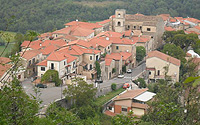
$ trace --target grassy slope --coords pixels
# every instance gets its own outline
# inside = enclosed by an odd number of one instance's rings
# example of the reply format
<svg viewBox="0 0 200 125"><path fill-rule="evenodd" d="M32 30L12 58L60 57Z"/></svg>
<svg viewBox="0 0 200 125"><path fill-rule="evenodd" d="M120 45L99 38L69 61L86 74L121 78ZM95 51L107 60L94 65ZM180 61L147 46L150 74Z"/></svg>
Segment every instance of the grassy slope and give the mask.
<svg viewBox="0 0 200 125"><path fill-rule="evenodd" d="M0 31L0 34L1 34L2 38L4 41L8 42L10 40L10 42L14 42L14 38L16 34L15 32L8 32L8 31ZM1 33L2 33L2 34Z"/></svg>
<svg viewBox="0 0 200 125"><path fill-rule="evenodd" d="M121 88L115 91L113 91L109 93L104 96L102 96L96 99L95 103L99 106L101 106L114 97L124 91L124 90L125 89Z"/></svg>

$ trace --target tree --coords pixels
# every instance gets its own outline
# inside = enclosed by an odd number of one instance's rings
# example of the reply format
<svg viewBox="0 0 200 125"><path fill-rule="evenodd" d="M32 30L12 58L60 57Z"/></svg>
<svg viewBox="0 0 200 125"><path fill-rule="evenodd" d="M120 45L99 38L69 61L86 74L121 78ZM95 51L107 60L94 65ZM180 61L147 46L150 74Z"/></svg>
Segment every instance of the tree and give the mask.
<svg viewBox="0 0 200 125"><path fill-rule="evenodd" d="M90 104L94 101L96 93L96 88L93 88L93 84L86 84L88 83L81 78L75 78L77 79L73 80L71 85L67 85L68 89L65 89L63 93L66 97L67 100L72 100L72 103L75 105L73 106L79 107Z"/></svg>
<svg viewBox="0 0 200 125"><path fill-rule="evenodd" d="M135 117L133 117L133 112L132 111L128 113L128 115L121 114L117 115L112 118L112 124L115 125L133 125L137 123L138 123L135 119Z"/></svg>
<svg viewBox="0 0 200 125"><path fill-rule="evenodd" d="M111 85L111 89L114 91L115 91L117 86L116 83L112 83Z"/></svg>
<svg viewBox="0 0 200 125"><path fill-rule="evenodd" d="M123 65L122 68L122 72L125 73L126 73L126 65Z"/></svg>
<svg viewBox="0 0 200 125"><path fill-rule="evenodd" d="M47 70L44 74L41 79L41 82L55 82L55 85L58 86L63 82L59 79L58 71L54 70Z"/></svg>
<svg viewBox="0 0 200 125"><path fill-rule="evenodd" d="M182 63L186 62L185 56L186 56L185 52L178 46L177 46L174 44L165 44L163 49L162 52L173 57L178 59L181 60Z"/></svg>
<svg viewBox="0 0 200 125"><path fill-rule="evenodd" d="M0 124L32 124L34 121L38 112L38 108L39 109L37 101L35 100L30 99L30 97L24 93L22 86L20 85L20 81L15 77L10 83L6 83L10 85L8 86L6 85L1 88L0 93L0 104L1 102L0 109Z"/></svg>
<svg viewBox="0 0 200 125"><path fill-rule="evenodd" d="M100 65L98 61L95 62L96 68L95 68L97 72L97 78L99 79L101 76L101 70Z"/></svg>
<svg viewBox="0 0 200 125"><path fill-rule="evenodd" d="M138 62L142 61L146 54L146 51L144 47L142 46L137 46L136 49L136 61Z"/></svg>
<svg viewBox="0 0 200 125"><path fill-rule="evenodd" d="M138 79L134 81L137 85L138 83L138 87L141 88L146 88L147 86L145 80L144 82L144 78L138 78Z"/></svg>

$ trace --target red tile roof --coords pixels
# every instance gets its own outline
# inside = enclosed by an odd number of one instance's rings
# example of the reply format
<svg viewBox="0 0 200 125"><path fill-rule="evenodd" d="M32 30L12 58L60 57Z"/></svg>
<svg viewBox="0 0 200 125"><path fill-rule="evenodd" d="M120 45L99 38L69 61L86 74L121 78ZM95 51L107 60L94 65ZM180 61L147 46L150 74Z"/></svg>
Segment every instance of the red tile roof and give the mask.
<svg viewBox="0 0 200 125"><path fill-rule="evenodd" d="M168 14L161 14L158 16L162 17L163 20L166 21L170 18L170 15Z"/></svg>
<svg viewBox="0 0 200 125"><path fill-rule="evenodd" d="M156 57L168 62L169 62L175 65L180 66L181 61L175 58L170 56L158 51L151 51L150 53L149 51L147 58Z"/></svg>
<svg viewBox="0 0 200 125"><path fill-rule="evenodd" d="M174 18L170 18L170 22L174 23L178 21Z"/></svg>
<svg viewBox="0 0 200 125"><path fill-rule="evenodd" d="M5 57L0 57L0 64L5 64L11 62L11 60L9 58Z"/></svg>
<svg viewBox="0 0 200 125"><path fill-rule="evenodd" d="M0 79L11 67L11 65L9 64L2 64L4 63L0 64Z"/></svg>
<svg viewBox="0 0 200 125"><path fill-rule="evenodd" d="M21 47L27 47L29 45L30 41L24 41L21 45Z"/></svg>
<svg viewBox="0 0 200 125"><path fill-rule="evenodd" d="M165 31L175 31L175 29L174 28L165 26L164 30L165 28Z"/></svg>
<svg viewBox="0 0 200 125"><path fill-rule="evenodd" d="M185 19L182 17L173 17L177 20L182 21Z"/></svg>
<svg viewBox="0 0 200 125"><path fill-rule="evenodd" d="M41 52L40 50L29 50L27 51L26 51L22 57L26 59L27 60L32 59L32 58L37 56L42 53Z"/></svg>
<svg viewBox="0 0 200 125"><path fill-rule="evenodd" d="M200 30L200 26L196 26L193 28Z"/></svg>
<svg viewBox="0 0 200 125"><path fill-rule="evenodd" d="M40 40L33 41L30 43L30 41L25 41L21 44L21 47L28 47L29 44L29 48L32 48L32 49L40 49L42 46L41 46L42 41ZM29 43L30 43L30 44Z"/></svg>
<svg viewBox="0 0 200 125"><path fill-rule="evenodd" d="M199 35L200 35L200 33L193 31L183 31L187 34L191 34L192 33Z"/></svg>
<svg viewBox="0 0 200 125"><path fill-rule="evenodd" d="M66 59L66 57L62 54L61 53L56 51L55 53L55 51L51 53L46 59L46 60L53 61L61 61Z"/></svg>
<svg viewBox="0 0 200 125"><path fill-rule="evenodd" d="M41 44L43 48L44 47L51 45L54 45L58 47L60 47L66 44L66 43L63 39L59 39L57 40L46 40Z"/></svg>
<svg viewBox="0 0 200 125"><path fill-rule="evenodd" d="M132 56L132 53L126 52L120 52L120 55L122 55L122 59L125 60L126 60Z"/></svg>
<svg viewBox="0 0 200 125"><path fill-rule="evenodd" d="M104 39L106 38L96 37L94 38L93 38L89 41L89 45L90 43L93 47L94 48L98 47L99 46L106 47L110 45L111 45L111 41L107 40Z"/></svg>
<svg viewBox="0 0 200 125"><path fill-rule="evenodd" d="M136 43L135 41L125 38L112 37L108 38L111 40L113 44L121 44L128 45L132 45Z"/></svg>
<svg viewBox="0 0 200 125"><path fill-rule="evenodd" d="M47 60L43 60L43 61L36 64L39 66L43 66L47 67Z"/></svg>
<svg viewBox="0 0 200 125"><path fill-rule="evenodd" d="M98 37L104 36L111 37L122 37L123 34L121 33L110 31L105 31L107 32L102 32L95 36Z"/></svg>
<svg viewBox="0 0 200 125"><path fill-rule="evenodd" d="M115 98L114 100L128 99L132 99L140 95L148 90L148 88L144 88L146 89L141 89L129 90L123 94L120 95Z"/></svg>
<svg viewBox="0 0 200 125"><path fill-rule="evenodd" d="M198 24L196 23L200 23L200 20L193 18L184 18L185 20Z"/></svg>
<svg viewBox="0 0 200 125"><path fill-rule="evenodd" d="M107 110L103 113L109 116L115 116L116 114L108 110Z"/></svg>
<svg viewBox="0 0 200 125"><path fill-rule="evenodd" d="M52 35L52 33L50 32L45 33L41 34L37 37L40 38L51 37Z"/></svg>
<svg viewBox="0 0 200 125"><path fill-rule="evenodd" d="M73 22L66 23L65 26L78 26L85 29L89 29L94 30L96 28L101 28L102 26L96 23L83 22L77 21L71 21Z"/></svg>
<svg viewBox="0 0 200 125"><path fill-rule="evenodd" d="M65 44L65 46L70 45L77 45L88 48L92 46L91 44L84 40L79 40L81 39L73 41L72 41L67 44Z"/></svg>
<svg viewBox="0 0 200 125"><path fill-rule="evenodd" d="M54 51L54 50L58 49L58 46L54 45L49 45L45 47L45 48L41 50L43 55L47 55Z"/></svg>
<svg viewBox="0 0 200 125"><path fill-rule="evenodd" d="M151 36L143 35L139 37L132 37L131 39L135 42L149 42L151 40Z"/></svg>
<svg viewBox="0 0 200 125"><path fill-rule="evenodd" d="M77 38L71 35L66 35L65 34L64 39L71 40L72 41L77 40Z"/></svg>
<svg viewBox="0 0 200 125"><path fill-rule="evenodd" d="M111 63L113 59L107 58L105 58L105 64L106 66L110 66Z"/></svg>
<svg viewBox="0 0 200 125"><path fill-rule="evenodd" d="M115 53L107 54L105 58L106 59L110 59L119 60L122 58L122 60L126 61L128 58L132 56L132 54L128 52L122 52L118 53ZM110 61L111 60L109 60L109 61Z"/></svg>

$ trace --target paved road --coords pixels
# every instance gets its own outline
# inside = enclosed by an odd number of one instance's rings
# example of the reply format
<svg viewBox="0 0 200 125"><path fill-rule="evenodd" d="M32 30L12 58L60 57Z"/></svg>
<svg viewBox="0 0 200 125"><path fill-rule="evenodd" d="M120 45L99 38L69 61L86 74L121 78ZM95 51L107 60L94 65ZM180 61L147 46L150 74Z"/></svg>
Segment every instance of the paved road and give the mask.
<svg viewBox="0 0 200 125"><path fill-rule="evenodd" d="M41 106L48 105L50 103L55 101L56 100L61 98L61 87L48 87L50 88L46 88L42 89L44 88L38 89L40 90L39 94L37 94L42 101L42 102ZM133 82L129 81L131 80L131 74L125 74L125 77L120 79L121 78L113 78L115 79L105 81L101 84L99 84L100 86L100 88L104 88L109 87L110 89L111 84L114 83L118 83L122 84L126 82L131 83ZM36 96L36 94L33 90L34 86L31 82L31 79L28 79L23 82L22 83L23 87L25 90L25 91L28 95L32 95ZM132 74L132 78L136 77L139 74L145 69L145 63L143 63L143 64L139 66L134 69L133 70ZM133 88L137 88L138 87L134 84L133 84ZM67 87L65 86L63 86L62 89L63 90Z"/></svg>
<svg viewBox="0 0 200 125"><path fill-rule="evenodd" d="M108 87L109 86L110 87L112 83L118 83L116 84L120 83L124 84L122 83L130 83L131 81L131 77L133 80L136 76L137 78L137 75L141 74L146 68L146 64L144 63L141 64L141 65L137 67L132 70L132 74L127 74L127 72L124 76L124 78L117 78L117 77L113 79L104 81L103 83L99 84L100 88Z"/></svg>

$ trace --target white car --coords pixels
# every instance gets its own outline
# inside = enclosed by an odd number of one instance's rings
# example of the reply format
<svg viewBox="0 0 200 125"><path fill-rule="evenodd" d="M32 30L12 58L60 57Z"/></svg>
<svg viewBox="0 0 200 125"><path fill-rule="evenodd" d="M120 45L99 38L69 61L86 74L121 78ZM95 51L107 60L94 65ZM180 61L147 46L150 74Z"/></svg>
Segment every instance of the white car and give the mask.
<svg viewBox="0 0 200 125"><path fill-rule="evenodd" d="M133 70L129 69L128 68L127 73L132 73L132 71Z"/></svg>
<svg viewBox="0 0 200 125"><path fill-rule="evenodd" d="M122 74L118 75L118 78L124 78L124 76L125 75Z"/></svg>

